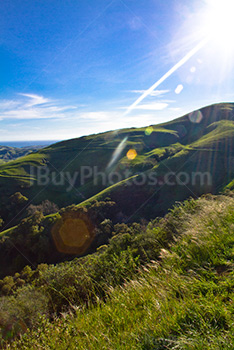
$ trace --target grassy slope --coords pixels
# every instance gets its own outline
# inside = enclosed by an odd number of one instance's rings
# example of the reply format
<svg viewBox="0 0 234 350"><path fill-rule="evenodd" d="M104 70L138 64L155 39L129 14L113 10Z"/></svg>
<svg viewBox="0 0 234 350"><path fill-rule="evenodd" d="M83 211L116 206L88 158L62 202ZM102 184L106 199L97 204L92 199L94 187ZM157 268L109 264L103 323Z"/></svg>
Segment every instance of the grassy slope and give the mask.
<svg viewBox="0 0 234 350"><path fill-rule="evenodd" d="M5 186L7 183L11 185L10 193L13 193L19 189L30 199L42 189L35 184L30 188L30 181L35 182L35 176L30 173L30 167L38 167L47 165L51 172L55 172L66 171L73 175L75 171L80 171L80 166L89 166L93 167L98 166L98 171L105 171L114 151L122 140L128 136L124 152L131 147L138 149L144 148L143 142L144 134L144 130L140 129L123 130L117 134L111 132L103 134L90 136L59 143L46 148L32 155L24 157L17 161L9 162L5 165L0 165L0 192L5 192ZM101 185L93 186L83 186L79 184L76 191L67 192L66 190L70 183L65 182L63 186L54 186L52 185L35 198L35 202L39 202L47 198L61 205L68 204L75 202L81 202L85 198L96 193L105 186ZM166 131L162 128L162 132L156 131L160 138L161 145L167 145L177 137L173 135L173 131ZM169 135L170 140L167 140L165 135ZM79 191L83 192L83 196L79 195Z"/></svg>
<svg viewBox="0 0 234 350"><path fill-rule="evenodd" d="M177 170L192 157L188 168L183 166L181 170L190 172L195 166L199 160L206 168L207 164L211 167L211 172L216 172L213 158L217 157L217 167L228 158L232 151L233 127L232 123L224 120L234 120L233 105L229 104L219 104L202 109L203 118L200 123L192 123L188 115L158 126L153 126L154 131L149 135L145 135L145 128L122 129L117 132L110 132L94 135L57 143L35 153L0 166L0 192L2 200L11 194L19 190L35 203L40 203L43 199L48 199L62 206L81 202L107 188L111 183L101 184L101 178L97 179L97 184L93 185L92 178L82 186L79 176L74 190L67 192L69 184L66 180L62 186L38 186L34 175L30 173L30 167L36 168L47 165L51 172L59 172L63 170L73 175L76 171L80 171L81 166L98 166L98 171L103 171L108 175L109 170L123 173L127 168L134 174L151 169L156 165L160 175L166 173L168 169ZM116 148L127 137L126 145L118 160L111 169L106 170ZM125 156L129 148L135 148L139 156L133 161L127 161ZM188 149L178 154L176 159L177 167L174 166L175 160L171 159L161 164L160 159L164 160L181 149ZM226 180L218 178L215 188L222 185L222 181L226 184ZM233 166L229 171L233 175ZM34 186L29 186L31 181ZM217 123L222 120L221 124Z"/></svg>
<svg viewBox="0 0 234 350"><path fill-rule="evenodd" d="M232 146L234 137L234 104L219 104L201 109L203 120L199 123L192 123L187 115L170 122L157 126L153 126L154 131L149 135L145 135L145 128L134 128L94 135L57 143L32 154L0 166L0 192L2 205L6 205L9 195L17 191L21 192L35 203L39 203L43 200L48 199L62 206L66 206L72 203L80 203L84 205L96 199L100 200L109 197L117 203L125 220L134 220L140 217L152 218L156 215L163 216L174 203L185 199L191 196L195 197L205 193L217 193L226 187L232 188L234 175L234 150ZM127 168L132 175L126 180L124 174L122 181L113 184L109 182L103 184L100 176L95 179L96 183L93 183L93 178L87 179L86 184L80 184L80 178L72 191L67 191L69 184L66 180L62 186L45 185L37 187L35 175L30 175L30 168L37 169L38 166L47 166L52 171L68 171L72 176L84 166L98 167L98 171L103 171L107 177L111 170L123 175ZM111 169L106 169L116 148L126 138L127 142L124 149ZM129 148L135 148L138 154L134 160L127 159L126 153ZM194 174L198 173L208 173L210 181L202 183L203 179L199 180ZM168 179L174 183L173 187L165 182L165 175L172 172L176 173ZM150 185L148 180L152 176L158 183ZM184 177L188 176L188 182L183 186ZM146 179L141 186L142 174Z"/></svg>
<svg viewBox="0 0 234 350"><path fill-rule="evenodd" d="M234 295L233 291L234 281L233 269L234 263L234 209L234 197L218 196L220 197L200 198L195 204L182 206L173 211L173 219L169 224L179 235L177 240L169 250L161 250L161 263L153 262L134 279L123 286L111 290L107 301L103 302L98 299L96 306L92 305L87 309L77 309L76 315L66 314L52 324L48 321L42 321L40 326L9 346L10 349L84 349L139 349L143 350L176 349L195 349L199 350L210 349L233 349L234 345L233 307Z"/></svg>
<svg viewBox="0 0 234 350"><path fill-rule="evenodd" d="M234 150L231 145L234 139L234 122L223 120L209 126L204 136L186 146L177 147L174 155L170 156L157 164L151 169L144 173L149 176L156 173L158 181L163 181L166 173L174 172L178 177L172 175L171 180L175 185L172 186L162 182L152 186L145 184L139 185L142 175L138 175L131 180L127 180L110 187L106 189L89 200L99 199L100 200L106 197L110 197L122 207L128 207L127 215L130 215L136 211L138 216L141 204L145 203L144 211L141 211L143 217L150 213L152 217L156 213L162 215L172 206L175 201L183 200L191 196L195 197L205 193L217 193L225 187L234 176ZM202 178L200 181L196 174L197 173L209 174L210 181L205 181L202 185ZM184 184L186 180L186 175L189 181ZM146 158L149 153L145 153ZM131 200L134 196L135 200Z"/></svg>

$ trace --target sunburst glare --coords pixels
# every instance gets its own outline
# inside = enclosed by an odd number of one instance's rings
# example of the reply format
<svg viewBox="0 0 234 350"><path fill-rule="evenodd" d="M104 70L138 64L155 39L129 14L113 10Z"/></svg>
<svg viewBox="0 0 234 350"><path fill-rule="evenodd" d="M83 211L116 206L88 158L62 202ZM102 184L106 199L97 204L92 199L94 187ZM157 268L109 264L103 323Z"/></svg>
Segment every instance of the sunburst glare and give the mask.
<svg viewBox="0 0 234 350"><path fill-rule="evenodd" d="M202 28L204 35L208 37L212 45L214 45L220 50L226 54L227 52L234 53L234 42L233 38L234 28L234 22L233 18L234 10L234 0L206 0L207 6L206 11L204 11Z"/></svg>

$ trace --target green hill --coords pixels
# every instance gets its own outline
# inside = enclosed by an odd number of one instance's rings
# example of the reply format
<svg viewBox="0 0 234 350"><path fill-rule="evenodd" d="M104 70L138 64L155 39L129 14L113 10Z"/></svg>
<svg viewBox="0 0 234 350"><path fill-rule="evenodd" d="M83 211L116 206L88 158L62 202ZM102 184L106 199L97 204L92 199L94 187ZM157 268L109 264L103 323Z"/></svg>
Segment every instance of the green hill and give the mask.
<svg viewBox="0 0 234 350"><path fill-rule="evenodd" d="M234 177L234 163L232 143L234 139L234 121L221 120L208 126L206 132L197 140L185 145L172 144L171 154L155 165L150 170L108 188L93 198L101 200L107 196L121 205L120 206L126 208L125 214L135 219L134 214L137 210L137 216L142 215L142 217L151 217L155 214L162 215L177 201L181 201L191 196L195 198L204 193L217 193L223 189ZM157 183L153 185L149 184L151 179L156 177ZM143 209L139 208L144 204ZM146 158L149 154L145 153ZM147 177L147 181L143 180Z"/></svg>
<svg viewBox="0 0 234 350"><path fill-rule="evenodd" d="M216 193L230 183L234 177L234 167L232 142L234 135L234 103L213 105L194 112L170 122L149 127L126 129L83 137L54 144L37 152L7 163L0 166L0 187L1 203L0 214L9 203L9 197L19 191L34 204L38 204L47 199L62 207L72 204L77 204L93 198L99 198L110 197L119 204L123 217L130 217L137 211L139 215L150 217L165 214L175 201L209 192ZM143 209L139 211L139 207L146 201ZM204 173L210 178L203 180ZM169 177L171 172L176 173ZM130 149L130 155L126 157Z"/></svg>
<svg viewBox="0 0 234 350"><path fill-rule="evenodd" d="M32 267L44 262L54 263L94 252L100 245L108 243L112 233L106 221L110 220L111 224L138 222L164 216L177 201L182 201L190 197L196 198L206 193L216 194L224 190L233 188L234 170L234 150L232 146L234 138L234 104L217 104L196 111L170 122L143 128L126 129L60 142L0 166L0 215L5 223L0 236L0 277L17 272L29 263ZM38 213L29 218L26 209L32 203L36 205L45 200L49 200L63 208L57 213L48 216Z"/></svg>
<svg viewBox="0 0 234 350"><path fill-rule="evenodd" d="M20 274L0 280L1 292L4 296L0 300L1 306L2 348L19 349L143 349L195 349L199 350L210 349L232 349L234 345L233 310L233 298L234 234L233 227L234 213L233 208L234 202L233 193L223 196L208 196L178 204L164 219L152 221L145 228L135 225L131 227L116 227L109 245L102 248L95 255L54 266L41 265L34 271L26 267ZM10 344L11 339L23 333L24 336ZM53 316L57 310L58 316Z"/></svg>

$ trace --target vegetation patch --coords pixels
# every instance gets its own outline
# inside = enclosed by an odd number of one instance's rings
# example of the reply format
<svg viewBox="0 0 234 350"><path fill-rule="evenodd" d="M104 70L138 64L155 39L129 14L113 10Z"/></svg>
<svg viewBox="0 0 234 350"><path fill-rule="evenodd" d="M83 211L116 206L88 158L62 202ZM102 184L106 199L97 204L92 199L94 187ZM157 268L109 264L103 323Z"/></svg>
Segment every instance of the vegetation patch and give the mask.
<svg viewBox="0 0 234 350"><path fill-rule="evenodd" d="M105 222L105 228L111 230L113 236L107 246L100 248L98 252L89 256L53 266L41 265L34 271L27 268L11 279L7 278L1 282L2 293L6 293L8 286L12 285L11 290L1 299L9 317L10 305L14 305L14 313L10 319L20 319L28 329L25 334L22 326L19 333L18 323L10 328L11 337L20 333L25 335L9 345L9 340L1 340L6 348L17 349L47 348L54 349L93 349L97 348L110 349L159 349L164 348L177 349L230 349L233 344L233 304L234 228L233 193L227 195L202 197L198 200L190 200L176 206L165 218L151 222L145 227L135 223L132 227L121 224L111 226L110 222ZM25 305L30 293L30 300L38 298L37 308L31 309L30 321L20 310L27 310ZM10 321L2 311L6 324L3 328L3 339L5 327ZM20 280L24 280L24 287L19 286ZM53 315L53 322L47 315Z"/></svg>

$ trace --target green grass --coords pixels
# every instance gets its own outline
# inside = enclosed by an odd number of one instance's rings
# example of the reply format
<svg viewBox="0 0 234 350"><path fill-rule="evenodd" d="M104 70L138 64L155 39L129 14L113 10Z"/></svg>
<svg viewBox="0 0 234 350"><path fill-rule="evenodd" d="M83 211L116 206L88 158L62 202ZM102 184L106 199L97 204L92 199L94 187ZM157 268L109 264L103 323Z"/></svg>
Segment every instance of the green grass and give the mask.
<svg viewBox="0 0 234 350"><path fill-rule="evenodd" d="M234 180L232 181L228 184L226 188L232 190L234 189Z"/></svg>
<svg viewBox="0 0 234 350"><path fill-rule="evenodd" d="M13 231L17 226L13 226L15 227L12 227L3 231L0 232L0 237L4 236L5 235L11 234Z"/></svg>
<svg viewBox="0 0 234 350"><path fill-rule="evenodd" d="M209 146L213 147L217 145L217 143L224 143L228 144L233 137L234 135L234 122L232 121L223 120L209 125L208 129L208 133L202 137L197 141L191 144L194 148L204 148L204 147L208 148Z"/></svg>
<svg viewBox="0 0 234 350"><path fill-rule="evenodd" d="M184 205L176 207L163 221L163 227L176 235L176 239L169 249L161 249L160 261L153 261L147 266L142 267L141 271L130 281L126 281L124 285L109 289L109 296L105 301L97 297L95 304L89 304L86 308L73 304L73 313L67 312L53 322L42 318L36 328L24 335L21 339L9 345L9 349L82 349L139 349L143 350L170 349L194 349L198 350L211 349L234 349L234 313L233 309L234 293L234 209L234 202L233 193L227 196L204 197L196 201L185 202ZM148 230L153 230L153 226L149 226Z"/></svg>

